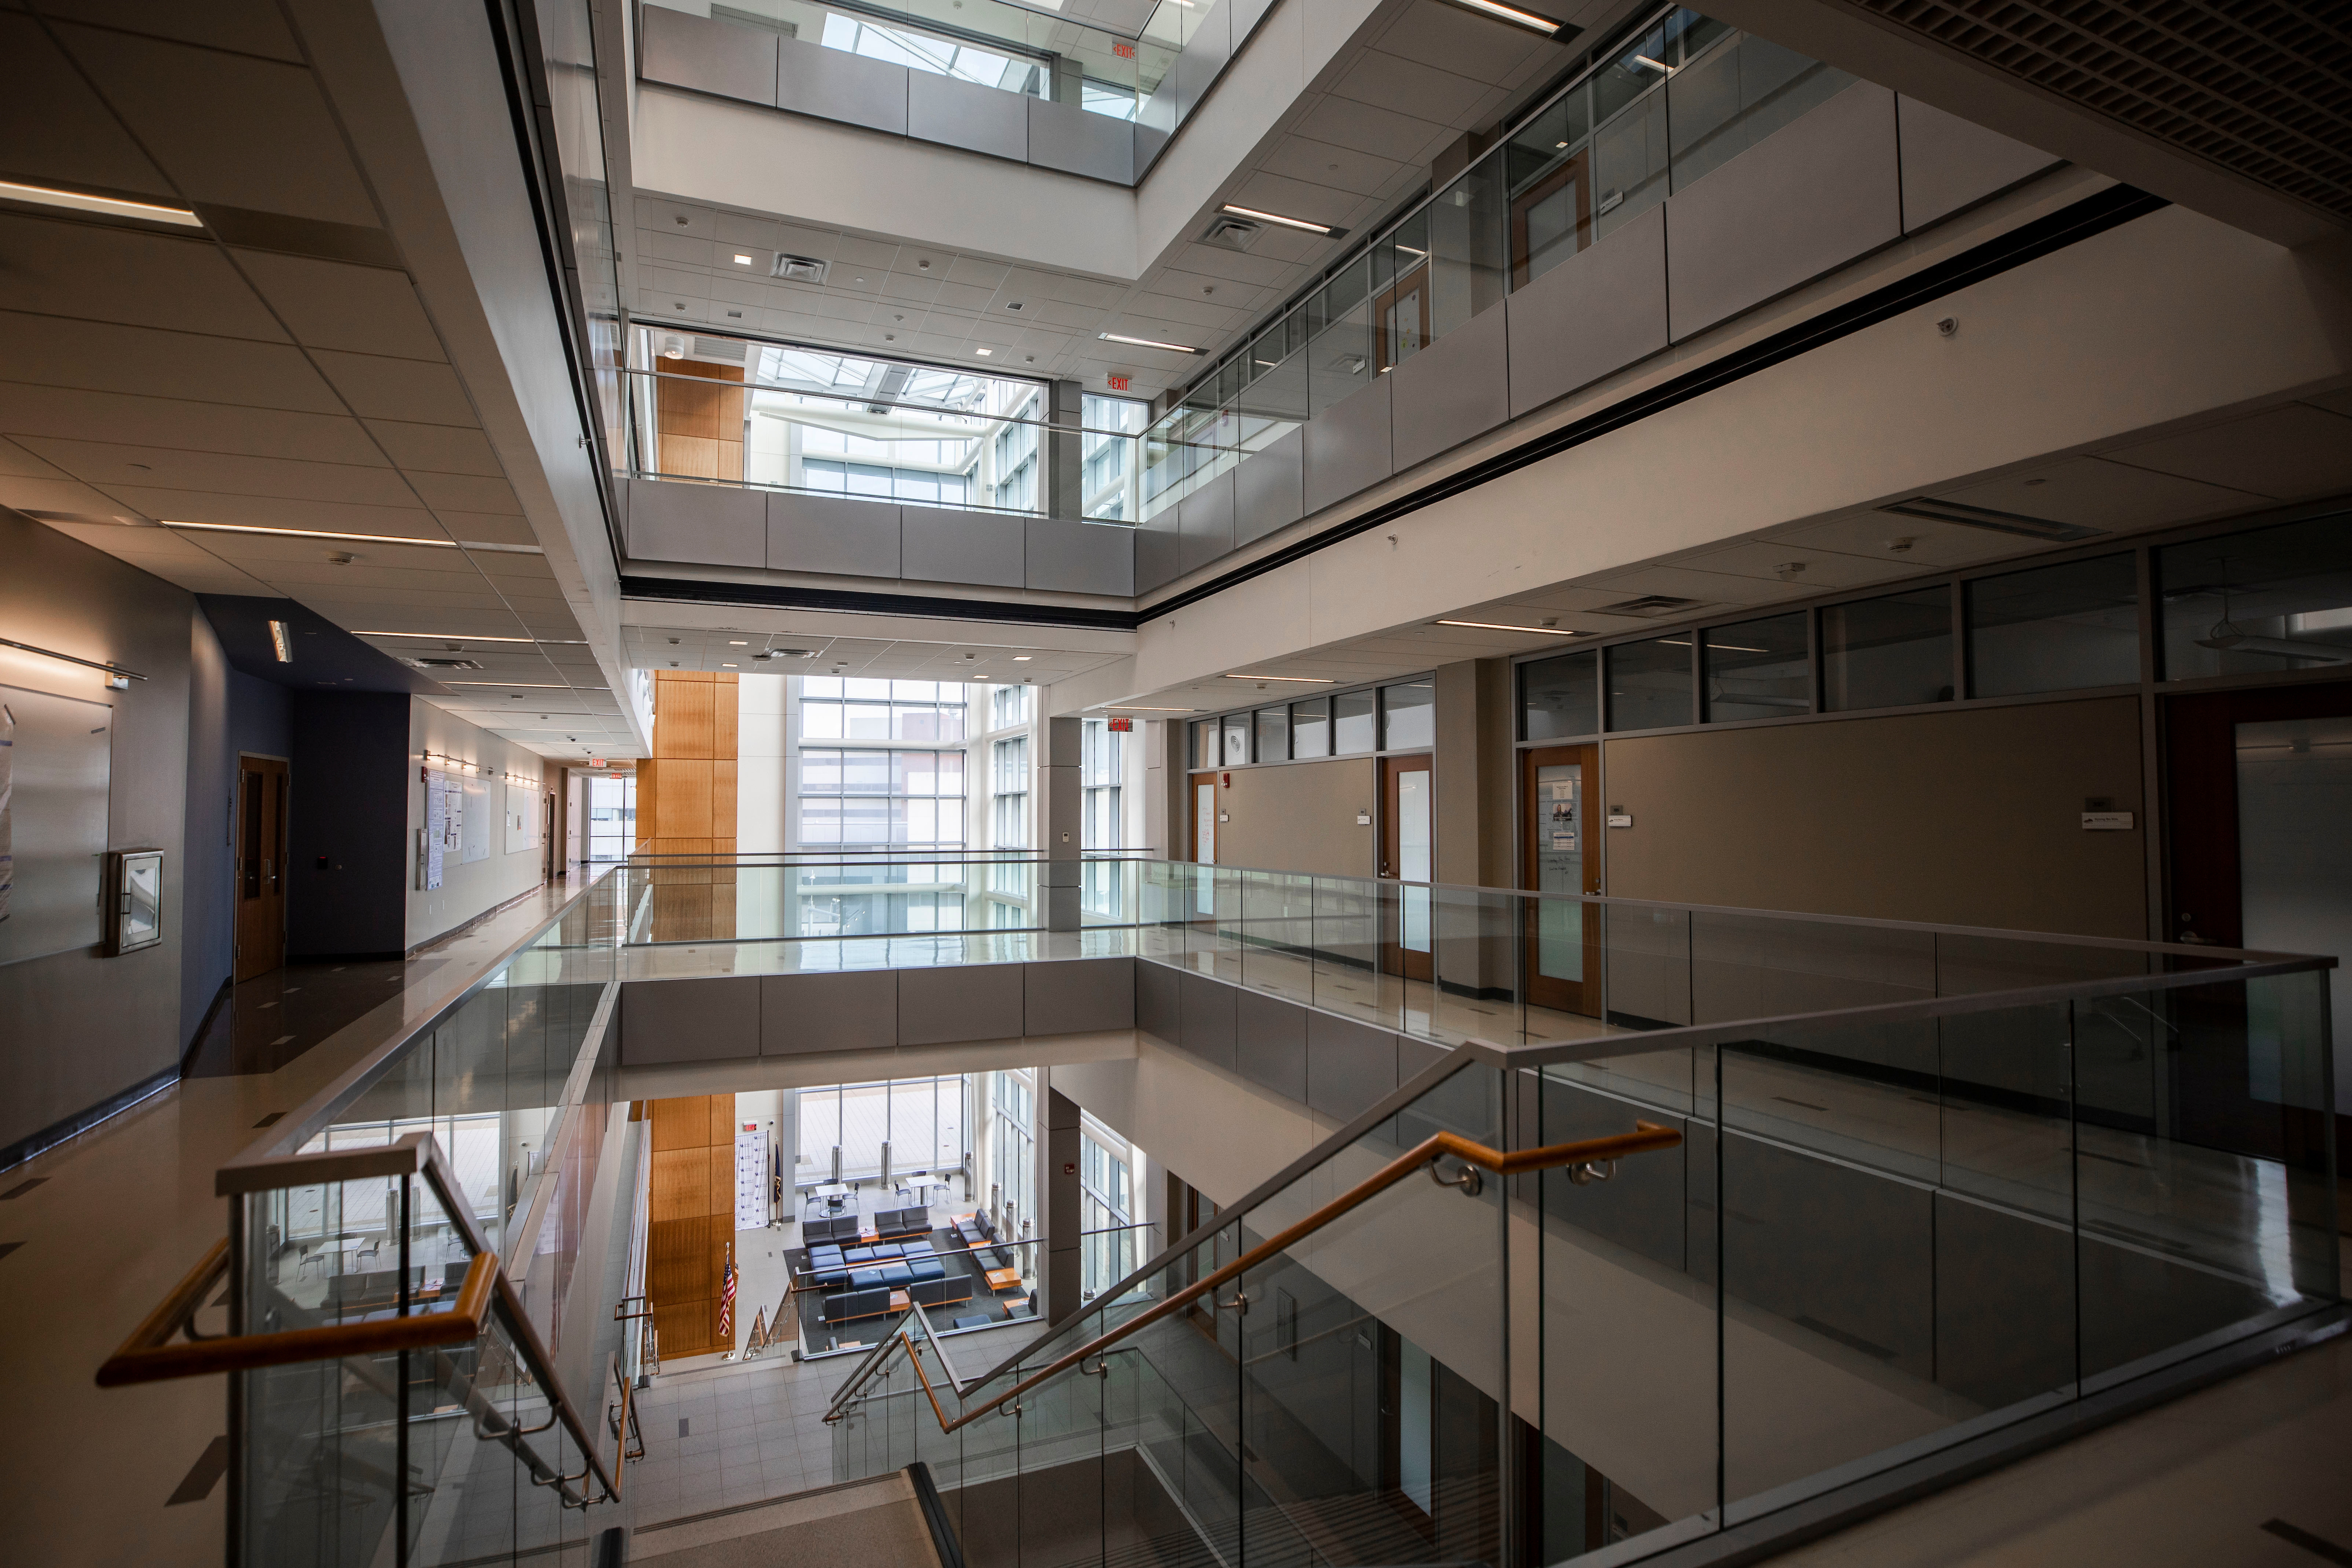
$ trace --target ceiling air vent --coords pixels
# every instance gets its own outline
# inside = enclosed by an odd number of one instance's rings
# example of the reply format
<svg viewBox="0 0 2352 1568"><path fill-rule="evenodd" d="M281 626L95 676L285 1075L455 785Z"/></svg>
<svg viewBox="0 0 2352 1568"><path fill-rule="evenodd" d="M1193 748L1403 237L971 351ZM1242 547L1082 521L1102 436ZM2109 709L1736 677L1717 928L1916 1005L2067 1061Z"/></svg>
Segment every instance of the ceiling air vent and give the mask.
<svg viewBox="0 0 2352 1568"><path fill-rule="evenodd" d="M779 253L776 257L772 270L772 277L786 280L803 283L821 284L824 281L829 265L826 261L812 258Z"/></svg>
<svg viewBox="0 0 2352 1568"><path fill-rule="evenodd" d="M2065 542L2103 536L2108 531L1966 505L1919 496L1878 509L1884 513L1933 521L2053 542Z"/></svg>
<svg viewBox="0 0 2352 1568"><path fill-rule="evenodd" d="M1649 595L1636 597L1602 606L1591 613L1647 617L1664 616L1683 610L1698 603L1696 599L1661 595Z"/></svg>
<svg viewBox="0 0 2352 1568"><path fill-rule="evenodd" d="M1264 227L1259 223L1229 216L1219 216L1201 236L1204 243L1238 251L1245 251Z"/></svg>
<svg viewBox="0 0 2352 1568"><path fill-rule="evenodd" d="M751 656L755 661L770 661L782 658L794 658L813 657L815 650L807 648L789 647L776 647L763 650Z"/></svg>
<svg viewBox="0 0 2352 1568"><path fill-rule="evenodd" d="M463 658L416 657L404 658L403 662L419 669L435 670L479 670L484 668L478 660Z"/></svg>
<svg viewBox="0 0 2352 1568"><path fill-rule="evenodd" d="M698 335L693 338L691 356L698 361L741 364L745 363L749 345L741 340L706 337Z"/></svg>

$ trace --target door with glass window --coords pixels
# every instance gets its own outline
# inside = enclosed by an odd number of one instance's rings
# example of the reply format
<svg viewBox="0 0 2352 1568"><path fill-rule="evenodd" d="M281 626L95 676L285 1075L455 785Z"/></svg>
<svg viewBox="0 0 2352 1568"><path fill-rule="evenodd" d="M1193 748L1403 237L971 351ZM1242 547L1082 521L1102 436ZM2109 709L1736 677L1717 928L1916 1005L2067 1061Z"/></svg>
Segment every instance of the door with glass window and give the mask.
<svg viewBox="0 0 2352 1568"><path fill-rule="evenodd" d="M1522 752L1522 888L1538 892L1593 896L1601 892L1600 855L1591 833L1590 798L1598 778L1597 746L1541 748ZM1600 908L1571 898L1533 900L1526 920L1527 999L1529 1005L1587 1016L1599 1016L1602 1001L1600 981L1601 924Z"/></svg>
<svg viewBox="0 0 2352 1568"><path fill-rule="evenodd" d="M1375 318L1378 329L1378 371L1391 370L1428 344L1431 337L1429 271L1426 263L1414 266L1378 296L1375 304Z"/></svg>
<svg viewBox="0 0 2352 1568"><path fill-rule="evenodd" d="M236 913L233 979L238 983L276 969L284 963L286 942L286 891L285 888L289 765L284 760L247 754L239 757L239 788L237 806Z"/></svg>
<svg viewBox="0 0 2352 1568"><path fill-rule="evenodd" d="M1381 758L1381 815L1379 877L1402 883L1385 912L1382 966L1385 972L1424 982L1433 979L1433 897L1429 886L1433 871L1433 805L1432 758L1427 754Z"/></svg>

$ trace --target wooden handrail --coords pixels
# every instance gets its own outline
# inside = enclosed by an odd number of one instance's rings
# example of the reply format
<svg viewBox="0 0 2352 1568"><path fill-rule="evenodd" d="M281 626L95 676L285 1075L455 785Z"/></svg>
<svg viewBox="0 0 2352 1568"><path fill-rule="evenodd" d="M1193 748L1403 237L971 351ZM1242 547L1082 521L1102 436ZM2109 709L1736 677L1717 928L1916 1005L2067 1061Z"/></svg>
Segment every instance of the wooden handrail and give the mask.
<svg viewBox="0 0 2352 1568"><path fill-rule="evenodd" d="M1467 1165L1506 1176L1562 1167L1590 1167L1606 1164L1633 1154L1678 1146L1684 1139L1678 1131L1637 1119L1635 1131L1504 1153L1447 1131L1437 1132L1291 1226L1108 1331L1067 1353L953 1421L944 1415L903 1323L894 1336L907 1344L919 1379L945 1434L958 1429L1177 1310L1319 1230L1419 1170L1431 1170L1449 1155ZM878 1355L842 1390L823 1419L828 1424L839 1420L853 1392L889 1358Z"/></svg>
<svg viewBox="0 0 2352 1568"><path fill-rule="evenodd" d="M480 1336L488 1322L490 1300L499 1283L497 1258L488 1253L475 1255L449 1311L416 1313L372 1321L172 1342L205 1289L226 1271L228 1243L225 1237L98 1370L96 1383L106 1387L467 1342Z"/></svg>

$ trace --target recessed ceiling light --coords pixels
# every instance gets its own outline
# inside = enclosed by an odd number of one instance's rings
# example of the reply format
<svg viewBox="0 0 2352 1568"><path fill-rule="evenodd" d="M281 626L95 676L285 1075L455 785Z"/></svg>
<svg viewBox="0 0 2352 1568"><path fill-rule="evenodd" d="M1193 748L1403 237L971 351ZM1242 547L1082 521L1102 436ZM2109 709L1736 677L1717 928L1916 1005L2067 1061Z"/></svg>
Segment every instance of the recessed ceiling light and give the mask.
<svg viewBox="0 0 2352 1568"><path fill-rule="evenodd" d="M736 264L748 266L752 264L752 258L750 255L738 253L732 256L732 259Z"/></svg>
<svg viewBox="0 0 2352 1568"><path fill-rule="evenodd" d="M1454 0L1454 4L1529 29L1548 37L1574 36L1559 21L1492 0Z"/></svg>
<svg viewBox="0 0 2352 1568"><path fill-rule="evenodd" d="M1226 213L1319 235L1329 236L1341 232L1331 226L1244 207L1232 203L1223 204L1222 210Z"/></svg>
<svg viewBox="0 0 2352 1568"><path fill-rule="evenodd" d="M1149 340L1105 331L1097 333L1099 340L1158 349L1187 354L1198 355L1206 352L1199 348L1152 340Z"/></svg>
<svg viewBox="0 0 2352 1568"><path fill-rule="evenodd" d="M1496 623L1486 623L1456 619L1439 619L1433 624L1442 626L1516 632L1559 637L1574 637L1583 635L1580 632L1544 626L1529 626Z"/></svg>
<svg viewBox="0 0 2352 1568"><path fill-rule="evenodd" d="M976 349L976 353L981 356L985 357L992 355L992 348L983 346Z"/></svg>
<svg viewBox="0 0 2352 1568"><path fill-rule="evenodd" d="M1022 662L1030 661L1034 656L1012 656L1014 662Z"/></svg>
<svg viewBox="0 0 2352 1568"><path fill-rule="evenodd" d="M588 646L584 639L551 639L517 637L467 634L404 632L399 631L354 631L353 636L476 642L488 642L554 646Z"/></svg>
<svg viewBox="0 0 2352 1568"><path fill-rule="evenodd" d="M747 639L730 639L729 646L737 647L742 647L749 646Z"/></svg>
<svg viewBox="0 0 2352 1568"><path fill-rule="evenodd" d="M188 209L67 190L0 181L0 197L50 206L201 228L204 221Z"/></svg>
<svg viewBox="0 0 2352 1568"><path fill-rule="evenodd" d="M721 668L739 668L737 664L733 662L722 662Z"/></svg>
<svg viewBox="0 0 2352 1568"><path fill-rule="evenodd" d="M291 662L290 641L287 623L272 619L268 624L270 637L277 662Z"/></svg>
<svg viewBox="0 0 2352 1568"><path fill-rule="evenodd" d="M1333 684L1336 680L1329 678L1308 678L1230 673L1223 677L1228 679L1259 681L1277 681L1296 683Z"/></svg>

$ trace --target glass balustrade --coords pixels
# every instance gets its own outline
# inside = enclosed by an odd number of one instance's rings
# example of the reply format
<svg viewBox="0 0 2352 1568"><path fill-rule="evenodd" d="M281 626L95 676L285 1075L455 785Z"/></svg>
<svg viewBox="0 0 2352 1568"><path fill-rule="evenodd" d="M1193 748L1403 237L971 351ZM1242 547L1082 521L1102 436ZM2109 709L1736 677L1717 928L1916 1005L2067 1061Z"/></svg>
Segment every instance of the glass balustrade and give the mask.
<svg viewBox="0 0 2352 1568"><path fill-rule="evenodd" d="M927 1462L962 1539L1071 1558L1147 1552L1159 1561L1392 1563L1625 1561L1770 1516L1802 1500L2102 1396L2341 1310L2324 968L2162 955L2129 943L2063 945L1964 933L1839 947L1775 941L1761 921L1724 925L1692 915L1678 927L1686 991L1671 1007L1823 1003L1796 1019L1653 1026L1615 1038L1447 1054L1307 1157L995 1368L955 1365L927 1321L912 1321L844 1384L832 1416L837 1480ZM1666 1145L1605 1160L1567 1157L1640 1124ZM1456 1157L1424 1158L1436 1132L1486 1147L1475 1182ZM1539 1168L1502 1174L1502 1150Z"/></svg>

